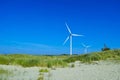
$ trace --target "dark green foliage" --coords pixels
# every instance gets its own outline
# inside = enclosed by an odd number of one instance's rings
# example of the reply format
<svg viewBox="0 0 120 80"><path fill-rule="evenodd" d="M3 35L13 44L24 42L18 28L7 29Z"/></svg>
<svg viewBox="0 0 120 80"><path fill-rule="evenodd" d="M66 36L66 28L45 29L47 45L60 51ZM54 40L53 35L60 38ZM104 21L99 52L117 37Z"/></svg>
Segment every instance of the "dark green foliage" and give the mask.
<svg viewBox="0 0 120 80"><path fill-rule="evenodd" d="M102 51L106 51L111 49L110 48L102 48Z"/></svg>
<svg viewBox="0 0 120 80"><path fill-rule="evenodd" d="M102 48L102 51L106 51L111 49L107 47L106 44L104 44L104 48Z"/></svg>

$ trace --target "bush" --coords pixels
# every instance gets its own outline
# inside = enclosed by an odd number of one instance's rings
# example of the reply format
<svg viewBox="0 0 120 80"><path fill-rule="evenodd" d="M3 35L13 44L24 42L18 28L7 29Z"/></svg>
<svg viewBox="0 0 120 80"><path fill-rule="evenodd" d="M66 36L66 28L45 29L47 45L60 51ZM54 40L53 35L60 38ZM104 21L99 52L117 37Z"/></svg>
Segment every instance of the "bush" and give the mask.
<svg viewBox="0 0 120 80"><path fill-rule="evenodd" d="M102 48L102 51L106 51L111 49L110 48Z"/></svg>
<svg viewBox="0 0 120 80"><path fill-rule="evenodd" d="M104 46L104 48L102 48L102 51L107 51L111 49L107 47L105 43Z"/></svg>

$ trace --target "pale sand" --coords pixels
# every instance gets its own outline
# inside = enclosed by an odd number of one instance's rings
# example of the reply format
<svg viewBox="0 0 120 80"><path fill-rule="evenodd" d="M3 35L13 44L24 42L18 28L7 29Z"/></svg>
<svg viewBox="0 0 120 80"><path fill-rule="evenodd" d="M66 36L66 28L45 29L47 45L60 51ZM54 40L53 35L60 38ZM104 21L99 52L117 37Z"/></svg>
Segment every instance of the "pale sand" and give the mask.
<svg viewBox="0 0 120 80"><path fill-rule="evenodd" d="M44 73L44 80L120 80L120 63L116 64L112 62L108 61L103 61L97 62L94 64L83 64L77 61L77 62L73 63L75 64L75 67L73 68L69 67L63 68L56 68L56 70L50 70L50 72L48 73ZM37 80L39 76L40 72L39 74L40 67L22 68L24 67L18 66L4 65L0 65L0 68L2 68L6 70L12 71L14 73L11 75L0 75L0 80Z"/></svg>
<svg viewBox="0 0 120 80"><path fill-rule="evenodd" d="M0 75L0 80L37 80L39 75L39 68L38 67L24 68L20 66L16 66L6 65L0 65L0 69L3 68L1 69L7 70L11 72L9 75L3 74L4 75Z"/></svg>
<svg viewBox="0 0 120 80"><path fill-rule="evenodd" d="M115 64L111 62L110 62L101 61L101 62L96 63L98 64L82 64L78 62L75 63L75 67L73 68L57 68L56 70L52 70L48 73L45 73L44 78L44 80L120 80L120 64Z"/></svg>

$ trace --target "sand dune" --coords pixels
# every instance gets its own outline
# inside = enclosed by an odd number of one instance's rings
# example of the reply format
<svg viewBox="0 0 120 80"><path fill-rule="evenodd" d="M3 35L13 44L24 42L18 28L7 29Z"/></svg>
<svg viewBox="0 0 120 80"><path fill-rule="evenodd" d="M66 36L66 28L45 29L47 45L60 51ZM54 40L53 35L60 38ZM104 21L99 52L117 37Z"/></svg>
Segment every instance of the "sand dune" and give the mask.
<svg viewBox="0 0 120 80"><path fill-rule="evenodd" d="M39 75L39 69L36 67L26 68L20 67L22 66L18 66L4 65L0 65L0 69L3 68L1 69L7 70L11 72L9 75L3 74L4 75L0 75L0 80L37 80Z"/></svg>
<svg viewBox="0 0 120 80"><path fill-rule="evenodd" d="M81 63L78 61L74 63L75 67L71 68L72 67L61 68L57 68L54 70L50 70L50 72L46 73L44 73L44 80L120 80L120 63L116 63L109 61L104 61L96 62L93 64L85 64ZM8 70L12 72L12 75L0 75L0 80L37 80L39 76L39 69L41 68L37 67L34 67L24 68L20 66L3 65L0 65L0 69L1 68L5 70ZM72 62L70 65L73 64Z"/></svg>
<svg viewBox="0 0 120 80"><path fill-rule="evenodd" d="M103 61L96 64L81 64L75 63L75 67L73 68L57 68L56 70L52 70L51 72L45 74L44 77L45 80L120 80L120 64L115 64L111 62L103 62Z"/></svg>

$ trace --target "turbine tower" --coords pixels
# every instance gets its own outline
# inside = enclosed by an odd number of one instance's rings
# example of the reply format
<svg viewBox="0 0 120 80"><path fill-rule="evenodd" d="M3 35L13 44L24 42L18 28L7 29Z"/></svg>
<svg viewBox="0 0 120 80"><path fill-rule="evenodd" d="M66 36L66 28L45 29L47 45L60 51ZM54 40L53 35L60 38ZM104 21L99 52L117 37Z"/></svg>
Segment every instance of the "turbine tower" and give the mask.
<svg viewBox="0 0 120 80"><path fill-rule="evenodd" d="M70 55L72 55L72 37L75 36L82 36L84 35L72 34L72 33L70 29L67 24L66 22L65 24L68 30L69 34L69 35L66 39L63 44L65 44L68 40L69 38L70 40Z"/></svg>
<svg viewBox="0 0 120 80"><path fill-rule="evenodd" d="M88 48L92 46L90 46L86 45L82 43L82 45L85 49L84 48L84 53L87 53L88 52Z"/></svg>

